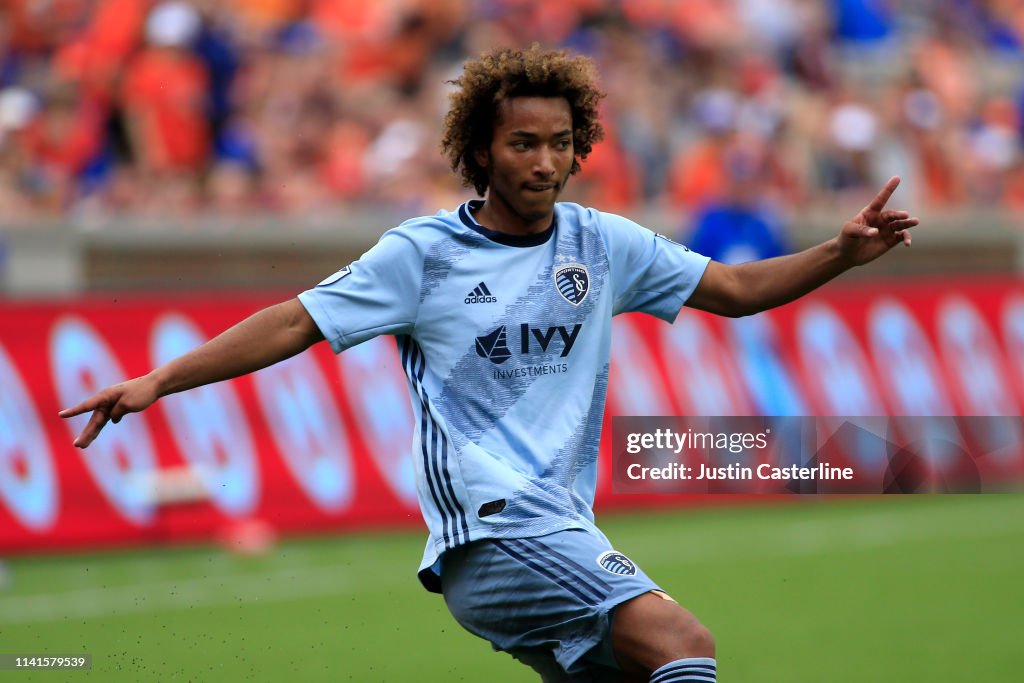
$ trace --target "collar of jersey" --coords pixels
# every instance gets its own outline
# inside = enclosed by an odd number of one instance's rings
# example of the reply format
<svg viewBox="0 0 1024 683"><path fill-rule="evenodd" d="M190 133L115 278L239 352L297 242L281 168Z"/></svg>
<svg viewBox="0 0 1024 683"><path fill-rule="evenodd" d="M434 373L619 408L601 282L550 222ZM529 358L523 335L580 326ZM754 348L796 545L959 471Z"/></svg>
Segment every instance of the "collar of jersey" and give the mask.
<svg viewBox="0 0 1024 683"><path fill-rule="evenodd" d="M553 216L551 225L543 232L527 235L516 235L492 230L481 225L473 218L472 211L480 208L483 204L483 200L470 200L459 206L459 215L461 220L466 226L484 236L490 240L503 245L518 247L529 247L536 246L546 243L554 233L557 219Z"/></svg>

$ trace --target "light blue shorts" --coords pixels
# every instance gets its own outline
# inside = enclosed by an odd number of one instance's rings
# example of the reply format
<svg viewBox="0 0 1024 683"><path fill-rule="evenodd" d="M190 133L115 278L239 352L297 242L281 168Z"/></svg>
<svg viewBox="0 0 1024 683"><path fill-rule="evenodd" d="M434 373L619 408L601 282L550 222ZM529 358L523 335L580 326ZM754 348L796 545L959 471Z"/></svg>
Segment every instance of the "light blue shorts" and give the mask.
<svg viewBox="0 0 1024 683"><path fill-rule="evenodd" d="M470 632L491 642L496 650L506 651L541 674L545 683L557 681L615 681L623 677L613 655L611 640L611 615L617 605L652 590L660 590L633 561L613 549L604 534L574 529L534 538L480 540L445 552L442 563L442 584L445 601L457 621Z"/></svg>

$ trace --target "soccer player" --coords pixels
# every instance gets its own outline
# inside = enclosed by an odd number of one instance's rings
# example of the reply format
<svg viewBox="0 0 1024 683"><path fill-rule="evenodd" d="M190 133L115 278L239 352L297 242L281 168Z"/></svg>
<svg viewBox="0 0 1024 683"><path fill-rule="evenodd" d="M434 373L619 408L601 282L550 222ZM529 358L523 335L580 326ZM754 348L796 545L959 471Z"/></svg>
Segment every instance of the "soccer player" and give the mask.
<svg viewBox="0 0 1024 683"><path fill-rule="evenodd" d="M672 322L683 304L727 316L749 315L794 300L851 267L871 261L898 244L910 245L915 217L883 208L899 182L896 177L830 241L797 254L739 265L717 264L624 218L555 200L602 134L597 105L601 96L590 60L534 47L527 51L499 50L466 63L445 121L443 148L454 170L484 198L432 216L412 219L387 232L365 255L294 299L263 310L181 357L140 377L105 389L60 415L66 417L93 412L74 445L87 448L107 422L146 408L161 396L248 373L285 359L326 338L336 353L382 333L395 336L415 409L414 445L419 501L430 534L418 575L428 590L441 592L459 624L534 668L544 681L609 680L713 683L716 679L715 645L707 629L613 546L594 524L592 512L599 438L608 380L612 315L639 310Z"/></svg>

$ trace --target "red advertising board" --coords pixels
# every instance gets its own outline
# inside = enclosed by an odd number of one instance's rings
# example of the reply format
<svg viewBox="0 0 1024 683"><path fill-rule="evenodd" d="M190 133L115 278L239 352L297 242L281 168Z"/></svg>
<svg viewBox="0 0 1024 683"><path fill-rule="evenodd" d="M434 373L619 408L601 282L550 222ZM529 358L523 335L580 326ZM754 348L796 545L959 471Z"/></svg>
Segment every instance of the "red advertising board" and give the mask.
<svg viewBox="0 0 1024 683"><path fill-rule="evenodd" d="M287 362L251 376L165 398L144 414L128 416L84 452L70 446L85 417L62 421L55 414L102 387L145 372L195 346L249 314L278 300L269 296L99 297L28 303L0 302L0 553L119 544L210 538L240 520L265 519L281 532L332 530L420 523L408 447L411 442L411 410L393 339L381 337L335 357L325 343ZM673 326L640 315L616 319L608 415L1019 415L1024 404L1024 285L1015 279L991 279L837 283L796 303L752 318L728 321L685 309ZM606 508L644 503L643 495L611 495L608 457L603 458L597 503Z"/></svg>

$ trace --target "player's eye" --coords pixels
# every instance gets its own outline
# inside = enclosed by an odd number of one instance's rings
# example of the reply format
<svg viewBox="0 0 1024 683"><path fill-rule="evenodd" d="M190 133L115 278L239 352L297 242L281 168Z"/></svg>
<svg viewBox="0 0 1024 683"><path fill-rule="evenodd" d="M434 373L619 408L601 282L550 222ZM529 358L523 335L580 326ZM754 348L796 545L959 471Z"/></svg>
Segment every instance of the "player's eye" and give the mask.
<svg viewBox="0 0 1024 683"><path fill-rule="evenodd" d="M512 148L517 151L527 151L530 147L529 143L525 141L516 141L512 143Z"/></svg>
<svg viewBox="0 0 1024 683"><path fill-rule="evenodd" d="M571 140L565 139L566 140L561 140L556 143L556 148L561 151L567 150L571 148L572 144Z"/></svg>

